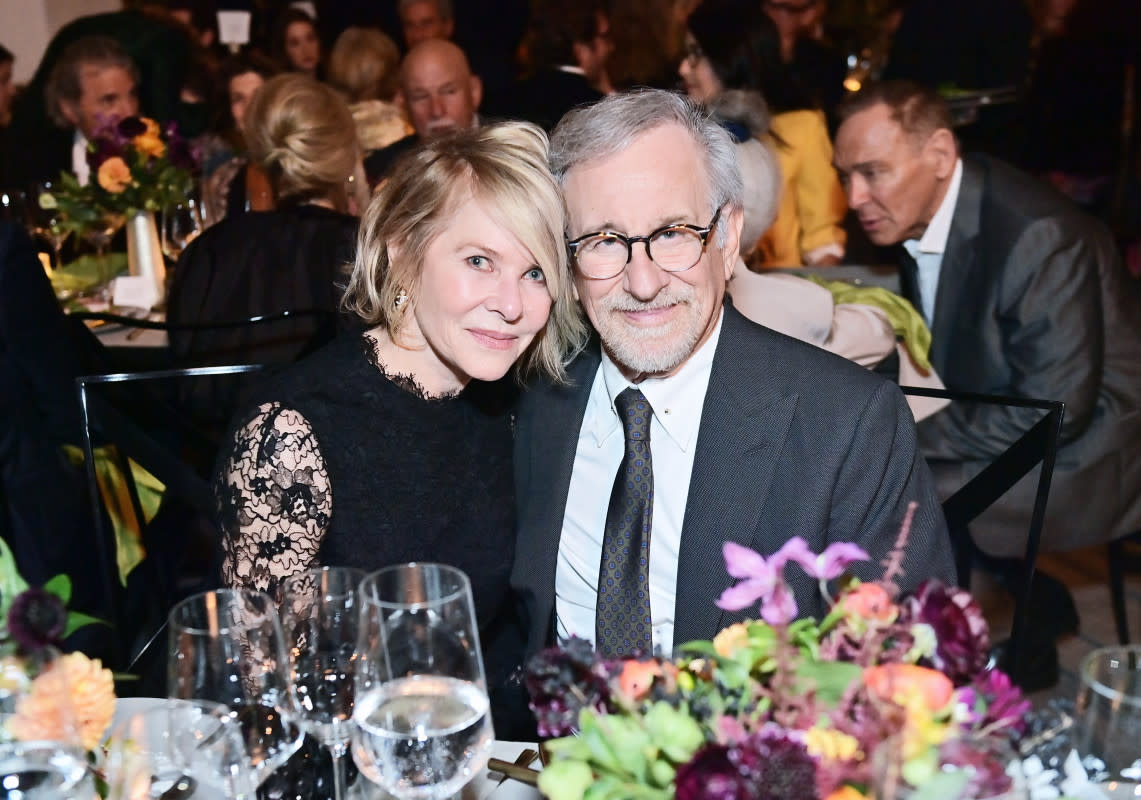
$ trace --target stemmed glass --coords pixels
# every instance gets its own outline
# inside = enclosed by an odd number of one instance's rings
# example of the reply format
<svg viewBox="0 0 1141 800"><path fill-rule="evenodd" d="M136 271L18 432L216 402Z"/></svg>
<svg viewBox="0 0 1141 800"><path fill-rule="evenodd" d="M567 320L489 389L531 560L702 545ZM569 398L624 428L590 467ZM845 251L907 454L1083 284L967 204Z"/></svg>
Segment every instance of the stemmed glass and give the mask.
<svg viewBox="0 0 1141 800"><path fill-rule="evenodd" d="M225 706L205 701L165 700L127 718L113 729L107 751L106 774L110 800L144 800L174 797L219 797L228 800L252 800L255 792L241 727Z"/></svg>
<svg viewBox="0 0 1141 800"><path fill-rule="evenodd" d="M200 202L191 196L182 201L164 209L162 217L162 247L164 255L173 262L177 262L182 252L189 243L200 234L203 228L203 222Z"/></svg>
<svg viewBox="0 0 1141 800"><path fill-rule="evenodd" d="M62 212L54 202L52 181L45 181L35 185L31 201L27 204L30 224L33 232L48 242L54 255L54 262L53 266L57 268L61 266L61 254L63 245L72 230L63 226L65 221Z"/></svg>
<svg viewBox="0 0 1141 800"><path fill-rule="evenodd" d="M95 218L86 224L82 233L83 239L95 249L98 278L96 293L108 302L110 301L110 282L113 277L110 273L107 251L113 238L125 223L126 217L122 214L104 210L100 210Z"/></svg>
<svg viewBox="0 0 1141 800"><path fill-rule="evenodd" d="M354 690L354 657L361 617L357 589L364 577L363 571L350 568L328 567L305 571L292 576L282 583L281 615L289 657L286 680L295 688L297 711L296 722L329 750L333 763L335 800L345 799L345 760L351 736Z"/></svg>
<svg viewBox="0 0 1141 800"><path fill-rule="evenodd" d="M279 619L272 598L258 591L226 589L194 595L175 606L170 613L170 650L168 664L168 696L177 699L207 700L227 706L241 724L246 750L258 785L300 748L303 734L291 720L297 718L293 693L287 681L286 656Z"/></svg>
<svg viewBox="0 0 1141 800"><path fill-rule="evenodd" d="M494 737L469 580L461 570L438 564L412 563L383 569L365 578L360 587L362 621L357 653L353 743L353 758L363 774L399 800L441 800L458 792L487 762Z"/></svg>

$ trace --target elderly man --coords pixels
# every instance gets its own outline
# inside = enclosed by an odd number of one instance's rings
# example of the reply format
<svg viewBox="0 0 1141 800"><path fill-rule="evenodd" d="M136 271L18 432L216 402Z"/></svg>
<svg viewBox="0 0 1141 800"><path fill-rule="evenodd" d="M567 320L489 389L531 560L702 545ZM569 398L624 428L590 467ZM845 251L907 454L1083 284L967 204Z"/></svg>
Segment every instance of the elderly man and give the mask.
<svg viewBox="0 0 1141 800"><path fill-rule="evenodd" d="M406 45L410 50L421 42L433 39L451 39L454 27L454 19L450 0L399 0L398 13Z"/></svg>
<svg viewBox="0 0 1141 800"><path fill-rule="evenodd" d="M529 651L571 634L589 638L609 654L656 650L669 654L677 643L710 637L732 620L758 612L723 613L713 602L732 581L726 573L721 548L728 540L770 555L795 535L818 553L832 542L855 541L872 559L853 566L857 575L879 579L913 500L918 506L900 555L905 589L930 576L953 580L949 541L927 470L916 450L914 424L899 389L847 361L749 322L723 300L736 261L742 224L742 184L730 136L682 97L660 90L609 96L564 117L552 136L552 168L564 188L577 293L599 337L570 364L568 385L537 385L525 393L517 415L516 474L519 531L513 582L525 609ZM802 614L819 615L828 608L813 579L791 565L786 571Z"/></svg>
<svg viewBox="0 0 1141 800"><path fill-rule="evenodd" d="M453 43L438 39L431 39L417 45L402 61L398 101L407 111L416 132L366 156L365 166L370 182L374 183L388 173L398 157L421 141L451 130L470 127L478 124L477 112L482 98L482 85L478 76L472 74L465 53Z"/></svg>
<svg viewBox="0 0 1141 800"><path fill-rule="evenodd" d="M899 244L904 294L920 309L932 328L931 363L950 389L1066 402L1061 448L1053 476L1043 542L1047 549L1065 550L1112 539L1141 527L1141 394L1141 298L1125 274L1108 231L1053 190L995 159L960 155L945 105L931 90L903 81L869 86L842 106L834 162L847 190L849 203L871 240L878 245ZM920 449L931 461L939 491L950 494L1028 429L1040 412L955 403L918 425ZM1037 480L1032 475L1014 488L970 528L979 547L998 556L1022 554Z"/></svg>

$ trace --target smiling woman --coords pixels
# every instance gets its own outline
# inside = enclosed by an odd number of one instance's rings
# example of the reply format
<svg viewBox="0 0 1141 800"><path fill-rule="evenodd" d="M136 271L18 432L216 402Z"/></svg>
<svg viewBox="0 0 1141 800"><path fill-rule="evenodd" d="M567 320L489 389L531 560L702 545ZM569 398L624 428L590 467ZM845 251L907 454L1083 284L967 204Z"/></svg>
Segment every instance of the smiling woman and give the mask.
<svg viewBox="0 0 1141 800"><path fill-rule="evenodd" d="M431 141L405 158L365 212L344 306L367 330L346 336L280 375L254 398L258 402L238 419L232 448L216 484L224 538L221 576L226 584L274 591L282 578L314 566L350 565L368 570L410 561L438 561L459 567L471 577L491 686L505 676L496 647L514 544L510 416L501 379L517 365L521 373L538 370L559 379L585 328L573 299L563 236L563 205L547 166L546 135L529 124L502 124L461 132Z"/></svg>

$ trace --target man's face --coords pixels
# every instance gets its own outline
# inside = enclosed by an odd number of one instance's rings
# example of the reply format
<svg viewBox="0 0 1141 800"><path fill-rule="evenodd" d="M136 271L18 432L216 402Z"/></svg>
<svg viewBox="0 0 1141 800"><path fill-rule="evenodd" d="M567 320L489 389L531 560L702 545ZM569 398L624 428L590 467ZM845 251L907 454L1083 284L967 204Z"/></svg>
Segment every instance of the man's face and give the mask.
<svg viewBox="0 0 1141 800"><path fill-rule="evenodd" d="M667 273L648 258L645 244L635 242L630 263L620 275L604 280L585 278L576 270L575 289L607 352L629 379L674 374L712 333L718 321L726 286L736 260L742 217L740 211L726 207L710 236L704 253L696 265L685 272ZM624 151L606 158L586 162L569 170L563 187L569 214L569 238L607 229L630 236L645 235L667 225L682 223L706 227L714 215L702 152L683 128L669 123L639 135ZM722 244L722 225L728 234Z"/></svg>
<svg viewBox="0 0 1141 800"><path fill-rule="evenodd" d="M848 200L870 240L877 245L887 245L922 236L940 204L955 163L953 141L948 131L938 131L924 142L907 135L899 123L893 120L888 106L880 104L849 117L839 128L835 141L834 162Z"/></svg>
<svg viewBox="0 0 1141 800"><path fill-rule="evenodd" d="M603 79L605 72L606 61L613 48L609 34L609 20L605 15L598 13L595 36L587 42L575 42L573 46L575 56L579 66L583 71L588 81L593 85L599 84Z"/></svg>
<svg viewBox="0 0 1141 800"><path fill-rule="evenodd" d="M453 30L453 20L441 17L437 3L430 0L412 3L399 12L406 45L410 49L420 42L433 38L446 39L450 38Z"/></svg>
<svg viewBox="0 0 1141 800"><path fill-rule="evenodd" d="M61 107L64 116L89 139L101 124L111 119L119 119L139 114L135 83L127 70L117 66L94 66L82 65L80 69L80 97L77 102L63 101Z"/></svg>
<svg viewBox="0 0 1141 800"><path fill-rule="evenodd" d="M479 79L471 74L462 58L453 58L441 53L441 57L418 58L403 75L402 95L411 121L418 135L425 139L455 129L463 129L472 126L481 98L481 85Z"/></svg>

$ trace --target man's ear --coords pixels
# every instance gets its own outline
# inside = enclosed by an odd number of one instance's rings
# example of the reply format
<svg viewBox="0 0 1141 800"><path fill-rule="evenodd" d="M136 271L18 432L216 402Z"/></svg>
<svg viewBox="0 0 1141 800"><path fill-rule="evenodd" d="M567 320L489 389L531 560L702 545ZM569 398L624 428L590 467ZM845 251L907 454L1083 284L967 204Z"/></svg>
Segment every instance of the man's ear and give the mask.
<svg viewBox="0 0 1141 800"><path fill-rule="evenodd" d="M743 225L743 211L740 207L726 206L722 213L717 226L710 234L712 242L718 249L724 262L725 279L727 282L731 278L740 254L740 242ZM719 244L722 231L725 235L724 245Z"/></svg>
<svg viewBox="0 0 1141 800"><path fill-rule="evenodd" d="M948 179L954 170L958 154L954 134L946 128L940 128L934 132L928 140L924 148L927 155L931 160L935 168L935 174L938 179L943 180Z"/></svg>
<svg viewBox="0 0 1141 800"><path fill-rule="evenodd" d="M470 75L470 90L472 101L472 108L478 111L481 104L483 91L482 82L478 75Z"/></svg>

